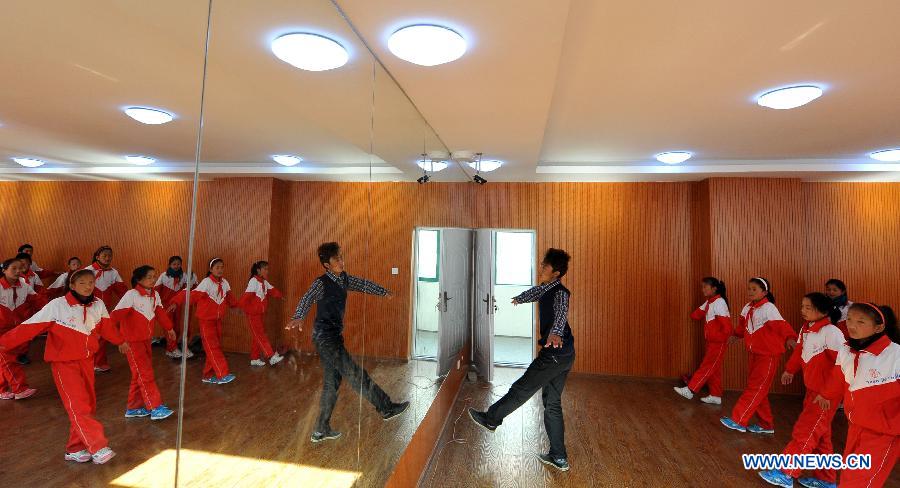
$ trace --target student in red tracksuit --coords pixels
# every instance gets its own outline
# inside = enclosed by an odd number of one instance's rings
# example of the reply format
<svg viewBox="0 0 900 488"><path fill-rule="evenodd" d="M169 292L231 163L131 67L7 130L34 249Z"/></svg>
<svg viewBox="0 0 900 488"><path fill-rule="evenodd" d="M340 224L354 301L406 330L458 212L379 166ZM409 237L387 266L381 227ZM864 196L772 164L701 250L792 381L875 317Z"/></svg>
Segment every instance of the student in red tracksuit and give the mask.
<svg viewBox="0 0 900 488"><path fill-rule="evenodd" d="M848 334L846 324L848 311L853 302L848 299L846 284L841 279L831 278L825 284L825 295L832 299L835 307L841 312L841 316L836 325L844 335L845 339L849 337Z"/></svg>
<svg viewBox="0 0 900 488"><path fill-rule="evenodd" d="M774 434L773 418L768 400L768 394L777 369L779 357L785 352L785 343L791 348L796 344L793 337L797 334L782 317L775 305L770 284L765 278L757 277L748 280L748 297L751 301L743 308L735 336L744 339L749 355L749 375L746 387L734 407L731 417L722 417L719 421L728 428L742 432L748 431L763 434ZM759 424L748 424L755 413L759 418Z"/></svg>
<svg viewBox="0 0 900 488"><path fill-rule="evenodd" d="M108 310L113 310L118 298L122 296L128 291L128 287L123 281L118 271L111 266L113 255L112 249L108 246L102 246L93 254L92 264L85 269L92 271L95 277L94 295L102 301ZM109 372L111 368L108 362L105 341L101 336L98 350L94 357L95 363L95 371L100 372Z"/></svg>
<svg viewBox="0 0 900 488"><path fill-rule="evenodd" d="M184 273L182 266L183 262L181 256L171 256L168 261L168 266L165 273L160 274L153 288L159 293L170 320L174 324L175 339L167 339L166 350L166 355L173 359L180 359L184 354L188 359L193 358L193 354L184 343L179 351L178 344L183 332L183 306L173 303L173 299L178 292L182 292L186 286L193 286L198 283L196 275L192 272Z"/></svg>
<svg viewBox="0 0 900 488"><path fill-rule="evenodd" d="M206 357L203 373L203 382L214 384L225 384L234 380L235 376L229 372L227 361L221 347L221 340L224 315L229 307L233 308L238 306L237 300L233 297L229 283L224 278L224 261L219 258L215 258L210 261L208 274L190 294L191 301L197 304L195 314L199 320L202 343ZM184 304L186 294L180 293L173 298L173 303Z"/></svg>
<svg viewBox="0 0 900 488"><path fill-rule="evenodd" d="M30 270L34 272L43 280L52 278L56 274L52 271L43 269L35 262L33 258L34 249L32 245L26 243L19 247L17 253L25 253L29 254L32 258L29 266Z"/></svg>
<svg viewBox="0 0 900 488"><path fill-rule="evenodd" d="M900 332L897 327L897 318L889 306L878 306L869 302L858 302L849 307L847 323L849 338L839 352L825 391L814 400L823 410L827 410L843 396L844 410L848 419L849 427L844 453L845 459L848 454L867 454L871 456L871 469L853 470L849 469L841 470L840 488L878 488L885 485L900 454Z"/></svg>
<svg viewBox="0 0 900 488"><path fill-rule="evenodd" d="M251 267L251 276L246 290L239 301L239 306L246 313L252 338L251 345L250 362L251 366L265 366L267 360L269 364L273 366L283 360L283 356L273 351L265 331L263 319L267 308L269 298L283 299L282 293L267 281L269 268L268 261L257 261Z"/></svg>
<svg viewBox="0 0 900 488"><path fill-rule="evenodd" d="M704 321L704 337L706 344L706 351L700 366L684 387L674 387L676 392L689 400L706 384L709 389L709 395L700 399L704 403L720 405L722 394L721 377L722 365L727 347L727 341L733 334L733 328L728 308L726 287L724 282L714 277L707 277L702 280L701 289L706 301L691 314L691 319Z"/></svg>
<svg viewBox="0 0 900 488"><path fill-rule="evenodd" d="M25 253L18 253L15 258L21 261L23 268L20 276L39 294L43 292L44 285L41 278L32 268L32 259L31 254Z"/></svg>
<svg viewBox="0 0 900 488"><path fill-rule="evenodd" d="M148 265L137 267L133 272L131 280L133 288L124 295L110 315L113 321L120 324L120 332L130 349L126 355L131 371L131 381L125 414L125 418L148 417L152 420L161 420L171 416L174 412L162 403L161 395L155 380L152 364L151 339L156 321L165 331L171 340L174 336L173 326L163 306L162 299L152 287L156 280L156 270Z"/></svg>
<svg viewBox="0 0 900 488"><path fill-rule="evenodd" d="M96 419L96 395L94 385L94 371L93 354L97 351L100 336L114 344L119 344L120 352L127 353L128 347L110 320L104 304L93 295L94 281L93 274L84 269L72 274L70 282L70 291L66 296L53 300L36 314L11 331L0 337L0 358L8 363L12 358L8 352L46 331L48 335L43 359L51 364L51 371L63 404L71 423L65 459L81 463L91 461L100 465L110 460L115 454L108 446L103 427Z"/></svg>
<svg viewBox="0 0 900 488"><path fill-rule="evenodd" d="M0 335L12 330L34 312L39 306L39 297L20 275L22 271L22 261L12 258L0 263L0 322ZM0 400L18 400L27 398L35 394L36 390L28 387L25 378L24 370L18 361L0 362ZM21 355L21 348L10 352L14 356Z"/></svg>
<svg viewBox="0 0 900 488"><path fill-rule="evenodd" d="M833 454L831 424L837 408L837 401L824 411L813 400L823 392L833 369L838 352L843 346L845 341L842 333L834 324L840 319L841 313L834 305L832 299L821 293L815 292L806 295L801 301L801 316L805 322L797 339L798 344L786 365L780 381L784 385L790 384L802 367L804 384L806 390L802 411L794 426L791 440L781 453L788 455ZM807 487L835 487L836 474L835 470L815 470L811 476L799 479L800 484ZM760 476L769 483L779 486L793 486L793 478L800 478L801 471L796 470L772 470L760 472Z"/></svg>
<svg viewBox="0 0 900 488"><path fill-rule="evenodd" d="M67 271L59 275L47 288L47 299L53 299L63 296L68 292L67 282L72 273L82 268L82 261L77 257L71 257L67 262Z"/></svg>

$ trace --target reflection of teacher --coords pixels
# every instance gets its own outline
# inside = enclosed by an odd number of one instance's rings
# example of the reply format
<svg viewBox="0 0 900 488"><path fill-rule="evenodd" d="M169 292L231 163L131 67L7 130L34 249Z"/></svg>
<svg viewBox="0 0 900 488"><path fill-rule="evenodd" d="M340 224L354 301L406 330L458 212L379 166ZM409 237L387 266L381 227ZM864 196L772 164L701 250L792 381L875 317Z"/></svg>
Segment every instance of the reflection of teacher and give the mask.
<svg viewBox="0 0 900 488"><path fill-rule="evenodd" d="M468 409L471 419L492 433L502 423L503 419L522 405L541 388L544 408L544 423L550 443L550 453L538 455L539 461L563 471L569 470L564 440L564 423L561 398L567 376L575 360L574 339L567 319L570 293L559 281L567 272L570 256L564 251L552 248L547 251L541 264L538 279L541 284L524 292L512 300L513 305L538 301L541 338L538 343L543 347L538 356L529 366L523 376L513 383L509 391L485 412Z"/></svg>
<svg viewBox="0 0 900 488"><path fill-rule="evenodd" d="M331 429L330 420L338 396L338 392L342 378L346 378L354 390L367 399L386 420L398 416L408 408L410 402L394 403L378 384L374 382L365 370L355 363L344 346L342 332L348 290L374 295L392 297L386 289L370 281L347 274L344 269L344 262L340 247L335 241L318 246L318 257L327 272L315 280L300 301L286 329L302 330L301 326L312 305L317 303L317 309L312 338L318 352L323 371L323 388L320 400L320 413L310 440L315 443L340 437L341 433Z"/></svg>

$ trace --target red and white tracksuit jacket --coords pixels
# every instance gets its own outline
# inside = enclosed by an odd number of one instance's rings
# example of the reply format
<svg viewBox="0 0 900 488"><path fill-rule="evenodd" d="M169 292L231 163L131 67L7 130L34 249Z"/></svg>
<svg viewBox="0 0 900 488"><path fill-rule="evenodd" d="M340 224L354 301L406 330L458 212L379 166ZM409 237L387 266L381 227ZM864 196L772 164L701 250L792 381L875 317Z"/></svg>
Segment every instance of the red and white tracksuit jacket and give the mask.
<svg viewBox="0 0 900 488"><path fill-rule="evenodd" d="M126 292L110 315L113 321L118 323L121 335L130 347L130 351L126 354L132 374L126 409L136 409L144 407L151 411L162 404L161 396L154 376L150 341L153 334L154 325L157 321L164 330L168 331L174 329L162 305L162 300L156 291L138 286Z"/></svg>
<svg viewBox="0 0 900 488"><path fill-rule="evenodd" d="M108 311L113 309L116 303L116 297L121 297L128 291L128 287L123 281L118 271L114 268L105 269L96 262L85 268L92 271L95 277L95 283L94 296L103 301ZM104 368L109 368L105 341L101 337L99 348L94 357L95 365Z"/></svg>
<svg viewBox="0 0 900 488"><path fill-rule="evenodd" d="M189 273L185 273L179 278L172 277L164 273L159 276L153 288L159 293L162 300L164 308L168 308L173 302L175 295L184 290L188 281L187 276L190 275L190 282L191 286L197 283L197 276L193 272ZM176 334L176 338L174 341L167 338L167 351L174 351L183 332L183 301L182 304L176 304L176 309L171 312L166 312L174 327Z"/></svg>
<svg viewBox="0 0 900 488"><path fill-rule="evenodd" d="M223 320L228 308L238 306L237 300L233 297L229 283L224 278L218 279L210 275L201 281L191 292L190 296L192 302L197 303L195 313L200 323L201 336L206 358L203 374L204 378L213 377L222 378L229 373L229 368L221 347L221 341ZM173 299L173 303L184 305L185 294L178 293Z"/></svg>
<svg viewBox="0 0 900 488"><path fill-rule="evenodd" d="M12 330L40 308L43 304L41 298L27 282L24 278L19 278L17 283L11 284L4 278L0 277L0 336ZM24 369L14 360L5 362L0 359L0 393L19 393L28 388L25 378ZM10 357L14 358L24 352L25 344L9 352Z"/></svg>
<svg viewBox="0 0 900 488"><path fill-rule="evenodd" d="M704 385L708 385L710 396L722 397L721 375L727 341L733 334L733 328L727 304L721 296L715 295L706 301L691 314L691 319L704 321L704 337L706 345L704 357L699 367L688 383L688 388L693 392L698 392Z"/></svg>
<svg viewBox="0 0 900 488"><path fill-rule="evenodd" d="M843 395L844 410L849 422L849 428L844 454L871 454L871 470L842 470L840 477L840 488L883 487L900 455L900 345L894 343L886 336L882 336L863 350L857 351L845 344L841 347L823 395L834 403Z"/></svg>
<svg viewBox="0 0 900 488"><path fill-rule="evenodd" d="M45 270L39 266L32 260L31 267L30 265L30 270L37 274L41 279L48 279L55 274L51 271Z"/></svg>
<svg viewBox="0 0 900 488"><path fill-rule="evenodd" d="M785 351L784 344L787 339L793 337L797 334L783 318L775 305L765 298L755 303L749 303L744 306L735 335L744 339L745 345L750 354L748 383L733 409L731 418L739 424L746 427L754 414L758 414L760 426L767 429L773 429L773 419L768 399L768 395L777 367L779 358Z"/></svg>
<svg viewBox="0 0 900 488"><path fill-rule="evenodd" d="M802 368L804 384L806 389L802 412L794 425L791 440L783 450L783 454L833 454L831 425L839 402L832 402L831 408L825 412L813 401L817 396L823 393L833 370L838 351L843 347L845 340L842 332L826 317L818 321L805 323L798 336L798 343L785 367L785 371L791 374L797 374ZM836 482L836 474L835 470L818 470L813 473L813 477L832 483ZM798 470L783 470L786 475L796 478L802 473Z"/></svg>
<svg viewBox="0 0 900 488"><path fill-rule="evenodd" d="M257 276L250 279L246 290L239 301L239 306L247 315L252 338L250 360L270 358L274 352L266 335L263 318L267 309L269 296L276 299L282 298L282 293L267 281Z"/></svg>
<svg viewBox="0 0 900 488"><path fill-rule="evenodd" d="M71 423L68 443L66 447L66 452L77 452L85 449L93 454L108 444L102 426L96 419L96 396L94 386L93 356L98 348L101 337L114 344L122 343L123 339L112 322L102 301L95 299L86 305L80 304L71 293L49 303L37 313L14 329L0 337L0 348L8 351L0 355L6 363L15 359L7 352L45 332L48 333L44 356L45 361L49 363L63 406L67 412Z"/></svg>
<svg viewBox="0 0 900 488"><path fill-rule="evenodd" d="M57 277L51 284L46 287L47 298L52 299L64 296L67 291L67 282L71 272L65 272Z"/></svg>

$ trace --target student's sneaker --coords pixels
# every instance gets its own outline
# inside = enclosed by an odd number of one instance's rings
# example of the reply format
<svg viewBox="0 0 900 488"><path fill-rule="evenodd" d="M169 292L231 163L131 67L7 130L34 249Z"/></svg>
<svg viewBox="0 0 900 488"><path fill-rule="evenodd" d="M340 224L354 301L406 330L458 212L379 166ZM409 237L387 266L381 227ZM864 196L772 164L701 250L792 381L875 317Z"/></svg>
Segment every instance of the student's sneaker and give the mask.
<svg viewBox="0 0 900 488"><path fill-rule="evenodd" d="M88 450L83 450L77 452L69 453L65 453L64 459L67 461L73 461L79 463L85 463L91 461L92 457Z"/></svg>
<svg viewBox="0 0 900 488"><path fill-rule="evenodd" d="M133 418L148 417L152 413L142 406L141 408L131 409L127 409L125 412L125 418Z"/></svg>
<svg viewBox="0 0 900 488"><path fill-rule="evenodd" d="M8 392L4 392L0 393L0 400L14 400L15 398L15 394L11 392L7 391Z"/></svg>
<svg viewBox="0 0 900 488"><path fill-rule="evenodd" d="M764 480L770 484L786 488L793 488L793 479L779 470L759 471L759 476Z"/></svg>
<svg viewBox="0 0 900 488"><path fill-rule="evenodd" d="M721 405L722 402L721 397L709 395L710 396L702 397L700 401L704 403L716 405Z"/></svg>
<svg viewBox="0 0 900 488"><path fill-rule="evenodd" d="M172 359L181 359L183 356L180 350L176 348L175 350L165 352L166 356Z"/></svg>
<svg viewBox="0 0 900 488"><path fill-rule="evenodd" d="M175 412L164 405L160 405L148 413L151 420L161 420L169 417Z"/></svg>
<svg viewBox="0 0 900 488"><path fill-rule="evenodd" d="M746 432L747 428L739 424L729 417L722 417L720 420L721 423L728 428L734 430L741 432Z"/></svg>
<svg viewBox="0 0 900 488"><path fill-rule="evenodd" d="M757 424L752 424L747 427L747 431L758 434L774 434L774 428L764 428Z"/></svg>
<svg viewBox="0 0 900 488"><path fill-rule="evenodd" d="M17 357L17 362L21 365L27 365L31 364L31 361L27 354L22 354Z"/></svg>
<svg viewBox="0 0 900 488"><path fill-rule="evenodd" d="M386 421L398 416L401 414L409 407L410 403L409 401L405 401L400 403L395 403L390 406L386 412L382 413L383 420Z"/></svg>
<svg viewBox="0 0 900 488"><path fill-rule="evenodd" d="M536 456L539 460L539 461L546 465L551 466L559 470L564 472L569 470L570 468L569 464L565 458L559 458L555 459L545 454L540 454Z"/></svg>
<svg viewBox="0 0 900 488"><path fill-rule="evenodd" d="M492 432L496 431L497 426L489 423L486 418L486 413L478 411L470 407L468 410L470 418L477 424L489 431Z"/></svg>
<svg viewBox="0 0 900 488"><path fill-rule="evenodd" d="M218 380L218 384L226 384L231 382L235 380L236 376L233 374L229 373L223 377Z"/></svg>
<svg viewBox="0 0 900 488"><path fill-rule="evenodd" d="M115 456L115 452L108 447L104 447L99 450L91 456L92 460L94 464L103 464L107 462Z"/></svg>
<svg viewBox="0 0 900 488"><path fill-rule="evenodd" d="M216 377L215 376L211 376L211 377L201 379L203 383L215 384L219 384L220 380Z"/></svg>
<svg viewBox="0 0 900 488"><path fill-rule="evenodd" d="M190 359L194 357L195 356L194 354L189 348L185 347L183 351L183 355L188 359Z"/></svg>
<svg viewBox="0 0 900 488"><path fill-rule="evenodd" d="M686 386L684 387L675 387L673 388L675 392L679 394L681 396L687 399L692 399L694 395L692 391L687 387Z"/></svg>
<svg viewBox="0 0 900 488"><path fill-rule="evenodd" d="M318 443L327 440L334 440L339 438L343 435L341 433L330 429L326 432L321 432L317 431L312 433L310 440L314 443Z"/></svg>
<svg viewBox="0 0 900 488"><path fill-rule="evenodd" d="M266 365L267 364L263 361L259 359L255 359L250 361L250 365L256 367L262 367Z"/></svg>
<svg viewBox="0 0 900 488"><path fill-rule="evenodd" d="M37 391L36 389L32 388L28 388L20 392L14 394L14 399L17 400L25 399L30 397L34 395Z"/></svg>
<svg viewBox="0 0 900 488"><path fill-rule="evenodd" d="M111 371L111 367L108 365L103 365L101 366L95 366L94 369L95 372L103 373L107 373Z"/></svg>
<svg viewBox="0 0 900 488"><path fill-rule="evenodd" d="M277 364L283 360L284 358L283 356L276 352L269 358L269 364L273 366Z"/></svg>
<svg viewBox="0 0 900 488"><path fill-rule="evenodd" d="M165 337L157 336L159 337L155 337L151 338L151 347L158 347L163 346L167 344L167 340Z"/></svg>
<svg viewBox="0 0 900 488"><path fill-rule="evenodd" d="M835 488L838 486L834 483L828 482L812 477L807 477L798 479L799 484L807 488Z"/></svg>

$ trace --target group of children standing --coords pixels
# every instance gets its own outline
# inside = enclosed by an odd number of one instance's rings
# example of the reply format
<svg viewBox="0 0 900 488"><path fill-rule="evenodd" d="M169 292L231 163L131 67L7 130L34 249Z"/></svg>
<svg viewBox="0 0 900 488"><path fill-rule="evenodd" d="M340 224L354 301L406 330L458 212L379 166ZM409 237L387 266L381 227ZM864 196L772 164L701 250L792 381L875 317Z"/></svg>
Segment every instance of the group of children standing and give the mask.
<svg viewBox="0 0 900 488"><path fill-rule="evenodd" d="M686 386L673 388L680 395L690 400L706 385L710 392L701 402L719 405L722 397L721 372L725 348L733 341L743 339L749 354L749 373L747 385L728 416L720 419L728 429L759 434L775 434L768 394L786 346L793 350L781 378L782 385L790 384L796 374L802 371L806 392L801 413L794 426L791 440L781 453L787 455L832 454L831 425L841 401L850 425L844 454L871 454L871 468L841 471L841 487L883 487L900 453L900 335L895 314L890 307L869 302L849 302L845 283L837 279L827 280L824 293L814 292L803 296L799 307L803 322L799 334L784 320L775 304L771 283L763 277L750 278L747 287L748 302L742 309L737 328L733 328L728 307L725 283L713 276L702 279L701 290L707 300L690 315L694 319L703 321L706 350L699 369L686 380ZM798 469L761 471L759 476L775 486L792 487L795 479L803 486L810 488L836 487L837 471L828 469L817 470L804 477ZM749 423L755 415L758 421Z"/></svg>

